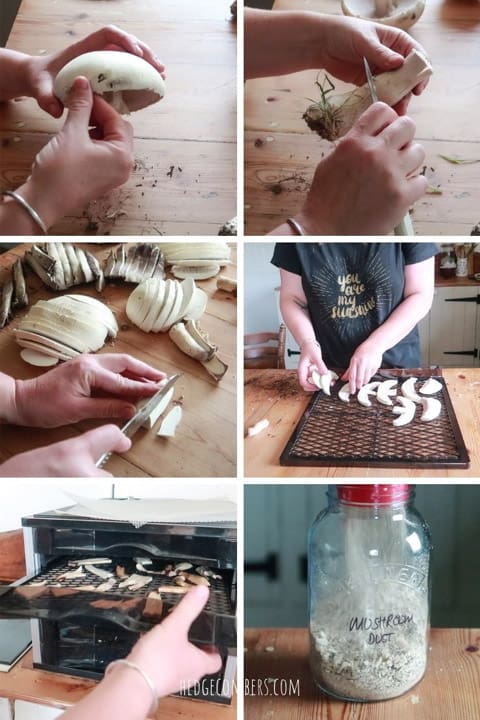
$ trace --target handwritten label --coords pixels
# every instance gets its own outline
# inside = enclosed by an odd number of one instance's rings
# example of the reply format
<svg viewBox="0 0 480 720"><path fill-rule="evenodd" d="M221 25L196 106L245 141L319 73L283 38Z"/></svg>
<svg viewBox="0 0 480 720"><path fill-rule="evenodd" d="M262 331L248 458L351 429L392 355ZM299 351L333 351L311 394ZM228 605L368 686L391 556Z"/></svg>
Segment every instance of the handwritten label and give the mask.
<svg viewBox="0 0 480 720"><path fill-rule="evenodd" d="M368 632L368 645L374 645L383 644L389 642L394 633L392 629L409 624L413 622L413 614L391 614L372 617L360 617L356 616L351 618L349 624L349 632ZM390 632L385 632L385 630L391 630Z"/></svg>

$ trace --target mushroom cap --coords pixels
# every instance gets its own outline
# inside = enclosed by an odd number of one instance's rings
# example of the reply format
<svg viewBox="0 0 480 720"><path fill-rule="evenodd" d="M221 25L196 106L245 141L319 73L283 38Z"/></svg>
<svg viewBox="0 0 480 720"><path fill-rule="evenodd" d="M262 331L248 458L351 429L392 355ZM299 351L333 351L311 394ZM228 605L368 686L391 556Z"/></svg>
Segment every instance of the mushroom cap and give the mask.
<svg viewBox="0 0 480 720"><path fill-rule="evenodd" d="M383 17L376 17L375 12L375 4L374 0L341 0L342 11L345 15L367 20L407 30L417 22L423 13L425 6L425 0L396 0L393 11L390 15Z"/></svg>
<svg viewBox="0 0 480 720"><path fill-rule="evenodd" d="M143 108L160 100L165 95L165 84L162 77L155 68L143 59L130 53L117 51L95 51L78 56L64 66L55 78L54 87L54 94L65 104L75 79L80 76L86 77L90 82L93 92L101 95L120 112L127 114ZM121 93L120 102L118 93Z"/></svg>

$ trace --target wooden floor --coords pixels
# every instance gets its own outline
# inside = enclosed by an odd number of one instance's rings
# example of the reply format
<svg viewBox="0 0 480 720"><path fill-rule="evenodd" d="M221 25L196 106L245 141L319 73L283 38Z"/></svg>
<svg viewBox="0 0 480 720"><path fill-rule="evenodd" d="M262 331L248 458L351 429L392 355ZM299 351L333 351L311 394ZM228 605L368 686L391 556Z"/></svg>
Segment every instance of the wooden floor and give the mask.
<svg viewBox="0 0 480 720"><path fill-rule="evenodd" d="M480 219L480 126L478 110L480 99L480 43L478 39L480 20L480 4L469 0L428 0L424 14L411 31L412 36L423 44L432 62L434 74L422 96L411 100L409 113L417 125L417 138L426 148L426 174L430 184L441 189L441 194L428 194L416 204L412 217L417 235L469 235L472 228ZM317 164L332 145L309 130L302 119L302 114L309 102L306 98L315 98L316 69L287 76L247 81L245 92L245 211L246 233L250 235L264 235L301 208ZM341 14L340 3L336 0L275 0L274 9L296 9L311 10L332 14ZM467 164L451 164L438 156L454 156L471 161ZM334 82L340 92L348 86Z"/></svg>
<svg viewBox="0 0 480 720"><path fill-rule="evenodd" d="M216 279L197 283L209 296L207 310L202 319L201 325L219 347L219 355L230 367L221 382L216 383L199 363L183 354L173 343L166 333L144 333L130 322L125 313L126 301L135 286L122 282L108 282L104 291L97 293L92 284L79 286L71 291L90 295L106 303L115 313L120 330L115 341L108 342L100 352L125 352L168 373L183 372L175 387L175 399L183 398L183 417L175 437L170 439L157 438L153 431L139 430L128 453L121 456L113 455L105 469L118 477L231 477L236 475L236 304L232 294L216 290ZM54 429L26 428L2 425L0 446L0 463L17 453L66 439L105 422L96 420ZM14 339L13 329L26 310L15 315L14 320L0 331L0 371L24 380L38 375L43 371L28 365L20 359L20 349ZM29 271L27 277L31 304L40 299L47 299L57 295L43 286L40 281ZM0 256L0 283L16 257L23 254L25 246L21 246ZM111 249L106 244L88 246L101 261ZM227 275L235 276L235 247L231 247L233 264L224 269Z"/></svg>
<svg viewBox="0 0 480 720"><path fill-rule="evenodd" d="M103 26L112 23L136 35L151 46L166 65L168 91L162 101L129 117L134 129L135 171L124 187L72 217L66 217L51 230L52 234L71 235L95 234L130 235L216 235L221 225L236 215L236 25L231 20L228 0L121 0L114 2L93 2L89 0L23 0L8 42L9 48L32 54L41 54L60 49ZM64 123L43 113L32 99L0 105L0 190L15 188L28 177L33 157Z"/></svg>

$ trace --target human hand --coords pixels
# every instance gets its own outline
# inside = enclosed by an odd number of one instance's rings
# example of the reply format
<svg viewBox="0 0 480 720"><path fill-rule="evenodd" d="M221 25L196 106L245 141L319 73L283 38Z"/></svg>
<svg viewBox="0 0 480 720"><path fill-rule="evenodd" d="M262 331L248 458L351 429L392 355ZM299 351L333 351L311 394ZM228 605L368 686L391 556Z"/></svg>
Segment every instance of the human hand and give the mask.
<svg viewBox="0 0 480 720"><path fill-rule="evenodd" d="M79 55L94 51L109 50L123 51L131 53L142 58L154 67L165 78L165 67L151 49L133 35L111 25L103 28L89 35L78 42L61 51L45 56L33 56L28 59L27 73L29 80L29 95L37 99L39 106L54 117L60 117L63 111L63 106L61 102L53 93L53 86L56 76L63 66Z"/></svg>
<svg viewBox="0 0 480 720"><path fill-rule="evenodd" d="M131 442L116 425L105 425L74 438L16 455L0 466L0 477L111 477L111 473L96 467L95 463L105 452L126 452L131 446Z"/></svg>
<svg viewBox="0 0 480 720"><path fill-rule="evenodd" d="M204 586L198 586L190 589L176 608L158 625L140 639L131 652L127 659L136 664L152 679L160 697L190 687L204 676L218 672L222 665L220 655L214 650L201 650L189 642L188 637L189 628L198 616L208 600L209 590Z"/></svg>
<svg viewBox="0 0 480 720"><path fill-rule="evenodd" d="M324 374L329 371L322 358L321 348L315 339L301 342L301 353L297 371L300 385L306 392L313 392L318 390L318 387L310 382L309 379L313 371L317 370L320 374Z"/></svg>
<svg viewBox="0 0 480 720"><path fill-rule="evenodd" d="M417 174L425 158L424 148L414 141L415 125L408 116L398 117L394 110L383 103L375 103L362 114L353 127L338 143L333 150L317 167L312 184L302 211L294 216L304 228L307 235L384 235L390 233L405 215L409 208L426 192L428 184L425 176Z"/></svg>
<svg viewBox="0 0 480 720"><path fill-rule="evenodd" d="M85 206L89 201L98 198L127 180L133 167L133 131L131 125L120 117L116 111L97 95L93 96L91 88L86 78L79 77L75 80L69 99L69 112L63 128L40 152L35 159L30 177L20 189L20 193L35 209L48 227L65 215ZM90 124L95 127L89 131Z"/></svg>
<svg viewBox="0 0 480 720"><path fill-rule="evenodd" d="M348 381L350 394L354 394L364 385L369 382L371 378L378 370L381 367L383 354L378 348L378 344L372 343L367 340L357 347L350 360L349 366L342 377L342 380Z"/></svg>
<svg viewBox="0 0 480 720"><path fill-rule="evenodd" d="M90 418L118 418L127 419L133 416L137 410L134 404L138 399L152 396L159 388L158 382L165 378L165 374L126 354L105 354L95 355L85 354L66 362L34 379L22 381L16 381L14 409L7 419L11 424L50 427L55 427Z"/></svg>
<svg viewBox="0 0 480 720"><path fill-rule="evenodd" d="M366 58L374 75L398 69L412 50L416 49L426 56L426 50L407 33L397 28L355 18L346 18L331 16L327 17L321 16L325 25L322 34L323 41L320 50L322 62L320 66L340 80L362 86L366 81L363 58ZM400 116L406 112L409 100L408 96L394 107ZM425 88L429 80L418 85L412 92L418 96Z"/></svg>

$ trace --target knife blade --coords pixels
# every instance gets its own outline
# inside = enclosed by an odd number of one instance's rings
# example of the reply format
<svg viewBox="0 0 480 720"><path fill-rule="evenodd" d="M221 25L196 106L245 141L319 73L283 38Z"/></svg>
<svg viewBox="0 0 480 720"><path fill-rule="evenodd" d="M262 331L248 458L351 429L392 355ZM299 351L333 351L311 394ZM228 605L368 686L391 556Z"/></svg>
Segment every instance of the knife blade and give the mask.
<svg viewBox="0 0 480 720"><path fill-rule="evenodd" d="M394 234L397 236L414 236L415 234L410 214L408 211L402 220L394 229ZM363 59L367 82L369 89L372 103L378 102L378 96L376 90L375 79L371 71L368 61L364 55Z"/></svg>
<svg viewBox="0 0 480 720"><path fill-rule="evenodd" d="M121 429L127 437L132 438L156 407L159 402L176 382L182 374L181 372L170 377L166 383L151 397ZM96 467L100 468L104 466L111 456L112 452L106 452L96 461Z"/></svg>

